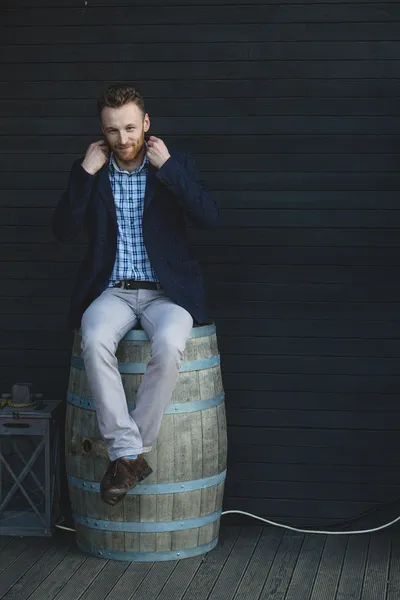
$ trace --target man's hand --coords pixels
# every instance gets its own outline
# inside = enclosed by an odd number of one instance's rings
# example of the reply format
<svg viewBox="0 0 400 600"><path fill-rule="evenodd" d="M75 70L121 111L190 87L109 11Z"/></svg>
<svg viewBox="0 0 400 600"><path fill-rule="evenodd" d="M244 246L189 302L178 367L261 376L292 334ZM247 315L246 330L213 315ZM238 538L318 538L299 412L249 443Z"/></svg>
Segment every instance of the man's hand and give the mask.
<svg viewBox="0 0 400 600"><path fill-rule="evenodd" d="M147 156L150 162L155 168L160 169L163 165L170 157L169 152L165 144L161 139L151 135L147 143L148 148L147 152Z"/></svg>
<svg viewBox="0 0 400 600"><path fill-rule="evenodd" d="M81 165L88 173L93 175L99 171L103 166L107 160L109 152L108 147L104 140L100 140L91 144L88 148L84 159Z"/></svg>

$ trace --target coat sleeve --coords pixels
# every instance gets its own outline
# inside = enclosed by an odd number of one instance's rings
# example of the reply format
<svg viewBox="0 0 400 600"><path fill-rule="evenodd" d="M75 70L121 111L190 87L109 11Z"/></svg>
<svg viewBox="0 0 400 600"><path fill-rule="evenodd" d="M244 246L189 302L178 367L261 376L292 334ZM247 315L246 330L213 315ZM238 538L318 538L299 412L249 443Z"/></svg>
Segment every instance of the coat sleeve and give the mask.
<svg viewBox="0 0 400 600"><path fill-rule="evenodd" d="M57 240L64 242L72 242L83 231L87 208L89 203L94 182L96 176L87 173L81 165L81 160L77 160L73 166L69 178L67 189L63 194L53 214L52 223L53 233Z"/></svg>
<svg viewBox="0 0 400 600"><path fill-rule="evenodd" d="M184 163L180 162L172 155L157 172L157 177L166 187L172 191L180 205L184 208L189 218L195 226L202 228L216 228L219 224L219 212L217 204L212 195L206 187L196 167L194 159L190 154L186 154Z"/></svg>

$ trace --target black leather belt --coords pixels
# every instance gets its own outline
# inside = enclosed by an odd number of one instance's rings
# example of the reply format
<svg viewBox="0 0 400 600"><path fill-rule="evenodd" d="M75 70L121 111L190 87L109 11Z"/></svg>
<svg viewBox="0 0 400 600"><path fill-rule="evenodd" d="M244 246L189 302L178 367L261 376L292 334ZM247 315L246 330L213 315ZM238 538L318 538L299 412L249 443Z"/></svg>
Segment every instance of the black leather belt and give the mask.
<svg viewBox="0 0 400 600"><path fill-rule="evenodd" d="M155 290L160 289L160 285L156 282L144 281L140 281L132 279L129 279L120 281L114 285L114 287L126 289L131 290L138 289L142 289Z"/></svg>

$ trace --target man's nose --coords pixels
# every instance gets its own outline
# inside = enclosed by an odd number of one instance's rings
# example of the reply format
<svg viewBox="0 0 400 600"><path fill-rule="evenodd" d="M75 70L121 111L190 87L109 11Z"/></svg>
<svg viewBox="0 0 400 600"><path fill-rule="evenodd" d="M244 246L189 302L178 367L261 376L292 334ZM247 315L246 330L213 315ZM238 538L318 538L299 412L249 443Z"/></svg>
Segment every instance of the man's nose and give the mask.
<svg viewBox="0 0 400 600"><path fill-rule="evenodd" d="M125 145L128 139L127 133L125 132L120 132L119 136L120 140L120 145Z"/></svg>

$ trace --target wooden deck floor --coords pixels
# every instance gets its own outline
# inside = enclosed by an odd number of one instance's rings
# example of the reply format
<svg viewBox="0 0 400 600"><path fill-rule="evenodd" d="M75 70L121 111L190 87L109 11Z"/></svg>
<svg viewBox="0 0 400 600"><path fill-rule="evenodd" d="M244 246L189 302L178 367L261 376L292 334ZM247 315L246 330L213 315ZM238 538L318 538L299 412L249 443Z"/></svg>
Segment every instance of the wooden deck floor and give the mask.
<svg viewBox="0 0 400 600"><path fill-rule="evenodd" d="M239 526L222 527L219 546L206 556L165 563L129 563L109 561L86 556L75 547L74 534L60 531L52 539L38 538L0 538L0 598L12 600L258 600L400 600L400 532L390 529L370 535L344 536L305 535L271 527Z"/></svg>

